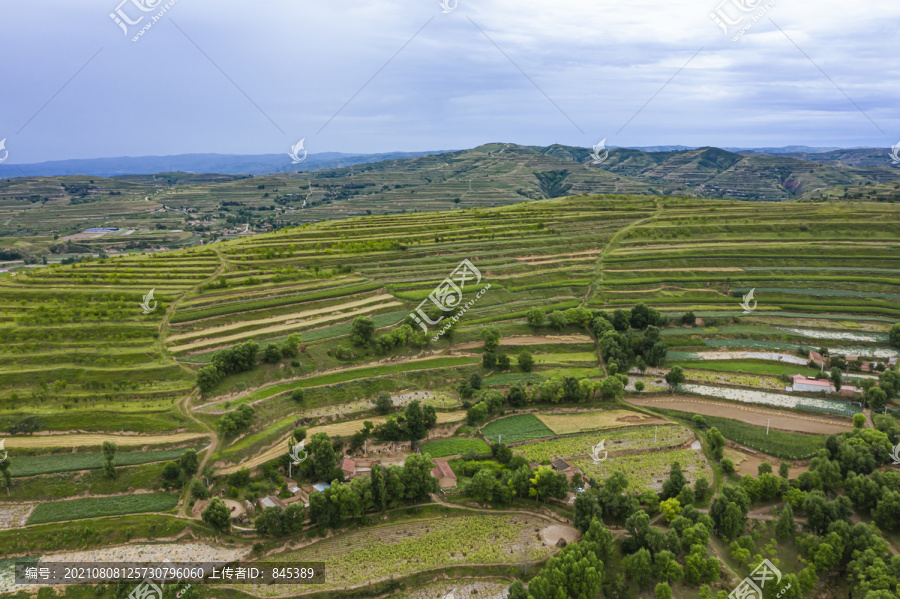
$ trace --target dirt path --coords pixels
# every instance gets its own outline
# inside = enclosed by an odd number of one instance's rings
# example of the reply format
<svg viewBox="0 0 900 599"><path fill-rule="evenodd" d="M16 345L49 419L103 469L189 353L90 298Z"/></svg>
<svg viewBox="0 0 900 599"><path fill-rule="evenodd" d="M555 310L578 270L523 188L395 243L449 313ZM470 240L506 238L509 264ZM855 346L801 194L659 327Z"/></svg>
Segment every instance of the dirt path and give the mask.
<svg viewBox="0 0 900 599"><path fill-rule="evenodd" d="M178 405L180 411L187 417L208 430L210 437L210 445L199 465L197 472L194 476L202 476L203 469L211 457L218 449L220 440L215 430L204 422L200 420L191 412L190 405L191 401L197 394L200 390L196 390L184 398ZM184 490L180 503L178 514L183 517L189 517L187 509L189 503L191 482L194 477L184 485Z"/></svg>
<svg viewBox="0 0 900 599"><path fill-rule="evenodd" d="M673 395L673 396L638 398L631 397L626 399L626 403L644 407L655 407L680 411L690 413L731 419L757 426L769 426L774 430L825 435L838 434L852 429L852 422L845 420L823 416L808 416L780 410L738 405L732 403L701 399L694 397Z"/></svg>

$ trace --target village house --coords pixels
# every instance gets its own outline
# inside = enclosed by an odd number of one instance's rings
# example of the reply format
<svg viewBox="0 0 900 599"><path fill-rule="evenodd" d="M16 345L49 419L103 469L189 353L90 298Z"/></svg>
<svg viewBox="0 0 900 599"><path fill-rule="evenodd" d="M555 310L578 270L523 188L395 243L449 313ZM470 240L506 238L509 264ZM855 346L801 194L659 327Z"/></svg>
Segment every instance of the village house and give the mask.
<svg viewBox="0 0 900 599"><path fill-rule="evenodd" d="M272 507L279 507L283 509L287 506L283 501L276 497L272 496L266 496L258 500L258 504L261 510Z"/></svg>
<svg viewBox="0 0 900 599"><path fill-rule="evenodd" d="M434 459L433 462L436 466L431 473L434 477L438 479L440 489L444 490L457 488L457 477L447 462L443 460Z"/></svg>
<svg viewBox="0 0 900 599"><path fill-rule="evenodd" d="M569 482L571 482L578 471L577 469L571 466L562 459L556 458L551 461L551 465L557 472L561 472L565 474Z"/></svg>
<svg viewBox="0 0 900 599"><path fill-rule="evenodd" d="M820 379L812 379L800 374L796 374L791 377L793 381L793 391L825 392L829 393L833 391L832 385L829 381Z"/></svg>
<svg viewBox="0 0 900 599"><path fill-rule="evenodd" d="M344 457L342 462L341 469L344 475L347 480L351 480L355 476L356 472L356 463L352 458Z"/></svg>

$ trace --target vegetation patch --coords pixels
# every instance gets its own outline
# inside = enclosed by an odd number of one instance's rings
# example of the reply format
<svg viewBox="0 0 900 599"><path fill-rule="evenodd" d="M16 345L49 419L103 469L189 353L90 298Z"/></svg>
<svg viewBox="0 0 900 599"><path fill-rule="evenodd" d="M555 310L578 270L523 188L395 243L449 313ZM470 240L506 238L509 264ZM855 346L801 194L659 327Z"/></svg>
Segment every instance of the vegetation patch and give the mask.
<svg viewBox="0 0 900 599"><path fill-rule="evenodd" d="M179 495L167 493L149 493L106 497L93 497L43 503L37 506L28 520L28 524L38 524L98 517L147 512L163 512L173 509L177 504Z"/></svg>
<svg viewBox="0 0 900 599"><path fill-rule="evenodd" d="M483 427L481 432L489 442L497 442L502 436L502 442L506 444L554 436L553 431L549 428L536 416L532 414L522 414L501 419L490 423Z"/></svg>
<svg viewBox="0 0 900 599"><path fill-rule="evenodd" d="M477 454L485 454L490 453L490 447L482 439L469 439L454 438L450 439L440 439L426 442L422 446L422 453L433 458L467 453L472 450Z"/></svg>
<svg viewBox="0 0 900 599"><path fill-rule="evenodd" d="M647 424L664 422L652 416L628 410L615 409L617 410L599 410L576 413L538 414L537 418L542 422L554 433L558 435L565 435L616 428L642 426Z"/></svg>

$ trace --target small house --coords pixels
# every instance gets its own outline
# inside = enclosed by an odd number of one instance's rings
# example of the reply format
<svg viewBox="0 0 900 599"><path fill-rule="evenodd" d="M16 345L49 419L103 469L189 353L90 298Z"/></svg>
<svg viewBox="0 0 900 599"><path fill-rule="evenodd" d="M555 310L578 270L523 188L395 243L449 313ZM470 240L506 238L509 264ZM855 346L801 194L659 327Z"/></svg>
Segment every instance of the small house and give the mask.
<svg viewBox="0 0 900 599"><path fill-rule="evenodd" d="M276 497L272 496L266 496L261 498L258 503L261 510L273 507L279 507L283 509L287 506L283 501Z"/></svg>
<svg viewBox="0 0 900 599"><path fill-rule="evenodd" d="M801 374L792 375L793 383L793 387L794 391L823 392L827 393L832 391L832 386L829 381L820 379L811 379Z"/></svg>
<svg viewBox="0 0 900 599"><path fill-rule="evenodd" d="M347 457L344 457L341 467L342 472L347 480L351 479L354 477L356 470L356 463L354 460Z"/></svg>
<svg viewBox="0 0 900 599"><path fill-rule="evenodd" d="M449 489L457 489L457 477L447 462L448 461L435 459L431 461L437 466L431 471L431 475L438 479L439 486L442 490Z"/></svg>
<svg viewBox="0 0 900 599"><path fill-rule="evenodd" d="M319 492L323 492L327 488L331 488L331 485L327 483L318 483L314 485L313 484L313 489Z"/></svg>
<svg viewBox="0 0 900 599"><path fill-rule="evenodd" d="M559 472L563 472L569 469L570 467L566 462L561 459L557 458L552 460L551 464L554 469Z"/></svg>

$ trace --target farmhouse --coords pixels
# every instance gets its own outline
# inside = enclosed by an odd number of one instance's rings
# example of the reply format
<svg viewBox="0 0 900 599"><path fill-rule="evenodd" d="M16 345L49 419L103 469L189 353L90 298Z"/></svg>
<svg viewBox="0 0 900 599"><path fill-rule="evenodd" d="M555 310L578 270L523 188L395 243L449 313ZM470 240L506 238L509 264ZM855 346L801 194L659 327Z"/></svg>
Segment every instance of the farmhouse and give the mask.
<svg viewBox="0 0 900 599"><path fill-rule="evenodd" d="M832 386L830 382L826 380L812 379L800 374L792 375L793 385L793 390L798 391L825 392L832 392Z"/></svg>
<svg viewBox="0 0 900 599"><path fill-rule="evenodd" d="M552 460L551 464L553 468L559 472L564 472L571 467L564 461L561 459L557 458Z"/></svg>
<svg viewBox="0 0 900 599"><path fill-rule="evenodd" d="M444 460L433 459L436 466L431 473L439 482L439 486L442 490L449 489L455 489L457 486L457 477L447 462Z"/></svg>
<svg viewBox="0 0 900 599"><path fill-rule="evenodd" d="M352 458L344 457L341 467L341 469L346 479L349 480L353 478L356 472L356 463Z"/></svg>
<svg viewBox="0 0 900 599"><path fill-rule="evenodd" d="M276 497L272 496L266 496L261 498L258 503L261 510L272 507L280 507L283 509L287 506L283 501Z"/></svg>

